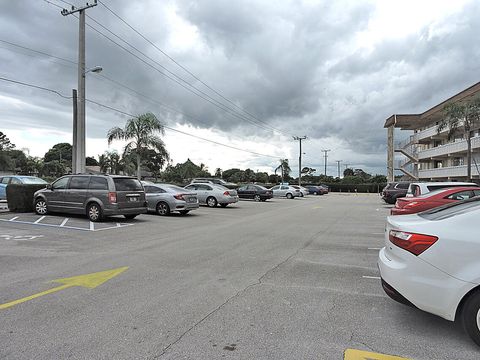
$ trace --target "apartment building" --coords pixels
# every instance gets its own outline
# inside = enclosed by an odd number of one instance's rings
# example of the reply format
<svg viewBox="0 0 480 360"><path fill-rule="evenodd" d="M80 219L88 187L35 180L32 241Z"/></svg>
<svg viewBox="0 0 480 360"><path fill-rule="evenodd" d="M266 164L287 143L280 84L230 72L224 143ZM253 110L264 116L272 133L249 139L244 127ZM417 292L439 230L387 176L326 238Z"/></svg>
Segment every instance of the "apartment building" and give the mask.
<svg viewBox="0 0 480 360"><path fill-rule="evenodd" d="M480 82L479 82L420 114L395 114L386 119L384 127L387 131L387 175L388 181L393 181L396 170L402 172L409 177L415 180L428 181L467 181L467 142L461 133L456 134L453 138L448 138L448 129L438 132L438 125L444 117L444 105L451 103L462 103L474 97L480 96ZM472 151L472 159L471 172L473 180L478 182L480 178L480 130L478 126L473 130L471 139ZM395 142L395 129L399 129L410 133L406 141Z"/></svg>

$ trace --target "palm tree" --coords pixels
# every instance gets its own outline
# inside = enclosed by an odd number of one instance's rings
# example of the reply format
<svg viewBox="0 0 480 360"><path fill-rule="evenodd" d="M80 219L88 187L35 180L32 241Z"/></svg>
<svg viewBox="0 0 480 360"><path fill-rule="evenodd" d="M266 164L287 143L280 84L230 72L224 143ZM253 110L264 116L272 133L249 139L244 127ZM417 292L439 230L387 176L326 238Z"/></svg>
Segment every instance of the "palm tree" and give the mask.
<svg viewBox="0 0 480 360"><path fill-rule="evenodd" d="M160 153L165 154L168 160L168 153L166 150L164 142L154 133L158 132L162 135L164 135L164 126L153 113L147 113L128 120L124 128L114 127L110 129L107 135L108 145L114 140L132 140L124 147L124 153L128 153L135 149L137 170L137 178L141 180L141 158L142 150L148 149L152 149Z"/></svg>
<svg viewBox="0 0 480 360"><path fill-rule="evenodd" d="M480 124L480 97L478 97L462 103L451 103L446 105L443 110L445 117L438 125L437 132L439 133L448 128L448 138L449 140L454 137L456 133L461 133L466 140L467 144L467 177L470 182L472 178L471 173L472 158L471 145L472 132L476 126Z"/></svg>

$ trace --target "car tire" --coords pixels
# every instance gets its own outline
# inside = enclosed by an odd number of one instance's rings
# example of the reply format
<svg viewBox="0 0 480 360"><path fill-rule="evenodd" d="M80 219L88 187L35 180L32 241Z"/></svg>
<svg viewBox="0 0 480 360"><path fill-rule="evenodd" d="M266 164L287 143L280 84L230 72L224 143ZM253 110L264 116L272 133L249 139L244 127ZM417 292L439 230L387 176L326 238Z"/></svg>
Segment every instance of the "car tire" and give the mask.
<svg viewBox="0 0 480 360"><path fill-rule="evenodd" d="M101 208L99 204L94 202L95 203L90 203L87 207L87 216L91 222L98 222L102 220L103 218L103 213Z"/></svg>
<svg viewBox="0 0 480 360"><path fill-rule="evenodd" d="M157 202L156 211L157 215L163 216L167 216L170 215L170 209L167 203L163 202L159 202L158 204Z"/></svg>
<svg viewBox="0 0 480 360"><path fill-rule="evenodd" d="M480 290L477 290L468 297L464 304L462 308L461 314L461 318L463 326L466 332L475 343L480 346Z"/></svg>
<svg viewBox="0 0 480 360"><path fill-rule="evenodd" d="M45 200L41 198L35 200L35 213L38 215L44 215L48 214L48 209L47 204Z"/></svg>
<svg viewBox="0 0 480 360"><path fill-rule="evenodd" d="M135 218L137 215L138 214L128 214L123 216L125 217L125 218L130 220Z"/></svg>
<svg viewBox="0 0 480 360"><path fill-rule="evenodd" d="M286 196L287 199L293 199L293 195L291 193L287 193Z"/></svg>
<svg viewBox="0 0 480 360"><path fill-rule="evenodd" d="M317 192L313 192L313 195L318 195L318 193Z"/></svg>
<svg viewBox="0 0 480 360"><path fill-rule="evenodd" d="M178 212L182 215L185 215L189 213L189 210L181 210Z"/></svg>
<svg viewBox="0 0 480 360"><path fill-rule="evenodd" d="M214 196L213 198L212 196L206 199L206 203L208 206L213 208L217 206L218 203Z"/></svg>
<svg viewBox="0 0 480 360"><path fill-rule="evenodd" d="M225 208L229 205L224 203L219 205L223 208Z"/></svg>
<svg viewBox="0 0 480 360"><path fill-rule="evenodd" d="M254 194L254 200L257 202L259 202L261 199L260 195L256 194L255 196Z"/></svg>

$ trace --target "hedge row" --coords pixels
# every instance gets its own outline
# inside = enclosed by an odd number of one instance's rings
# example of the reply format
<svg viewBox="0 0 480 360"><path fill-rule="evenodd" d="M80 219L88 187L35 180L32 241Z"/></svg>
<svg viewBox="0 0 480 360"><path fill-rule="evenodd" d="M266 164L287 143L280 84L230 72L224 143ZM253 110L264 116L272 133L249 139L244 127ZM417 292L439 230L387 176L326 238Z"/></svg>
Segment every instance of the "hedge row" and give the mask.
<svg viewBox="0 0 480 360"><path fill-rule="evenodd" d="M382 191L386 184L379 184L375 183L371 184L347 184L333 183L328 185L331 192L347 192L370 193L378 193Z"/></svg>
<svg viewBox="0 0 480 360"><path fill-rule="evenodd" d="M9 210L13 212L33 212L33 199L34 193L38 190L45 188L45 185L37 184L10 184L6 187L6 191L8 206Z"/></svg>

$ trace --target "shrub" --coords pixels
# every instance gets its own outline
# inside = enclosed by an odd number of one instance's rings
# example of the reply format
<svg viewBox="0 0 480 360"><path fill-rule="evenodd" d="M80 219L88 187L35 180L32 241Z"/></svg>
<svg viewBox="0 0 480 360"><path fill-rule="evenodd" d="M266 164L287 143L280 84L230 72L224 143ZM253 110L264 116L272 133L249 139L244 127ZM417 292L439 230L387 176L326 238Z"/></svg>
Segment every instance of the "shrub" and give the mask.
<svg viewBox="0 0 480 360"><path fill-rule="evenodd" d="M6 191L8 206L9 210L13 212L33 212L33 198L34 194L37 190L45 188L45 185L37 184L10 184L6 187Z"/></svg>

